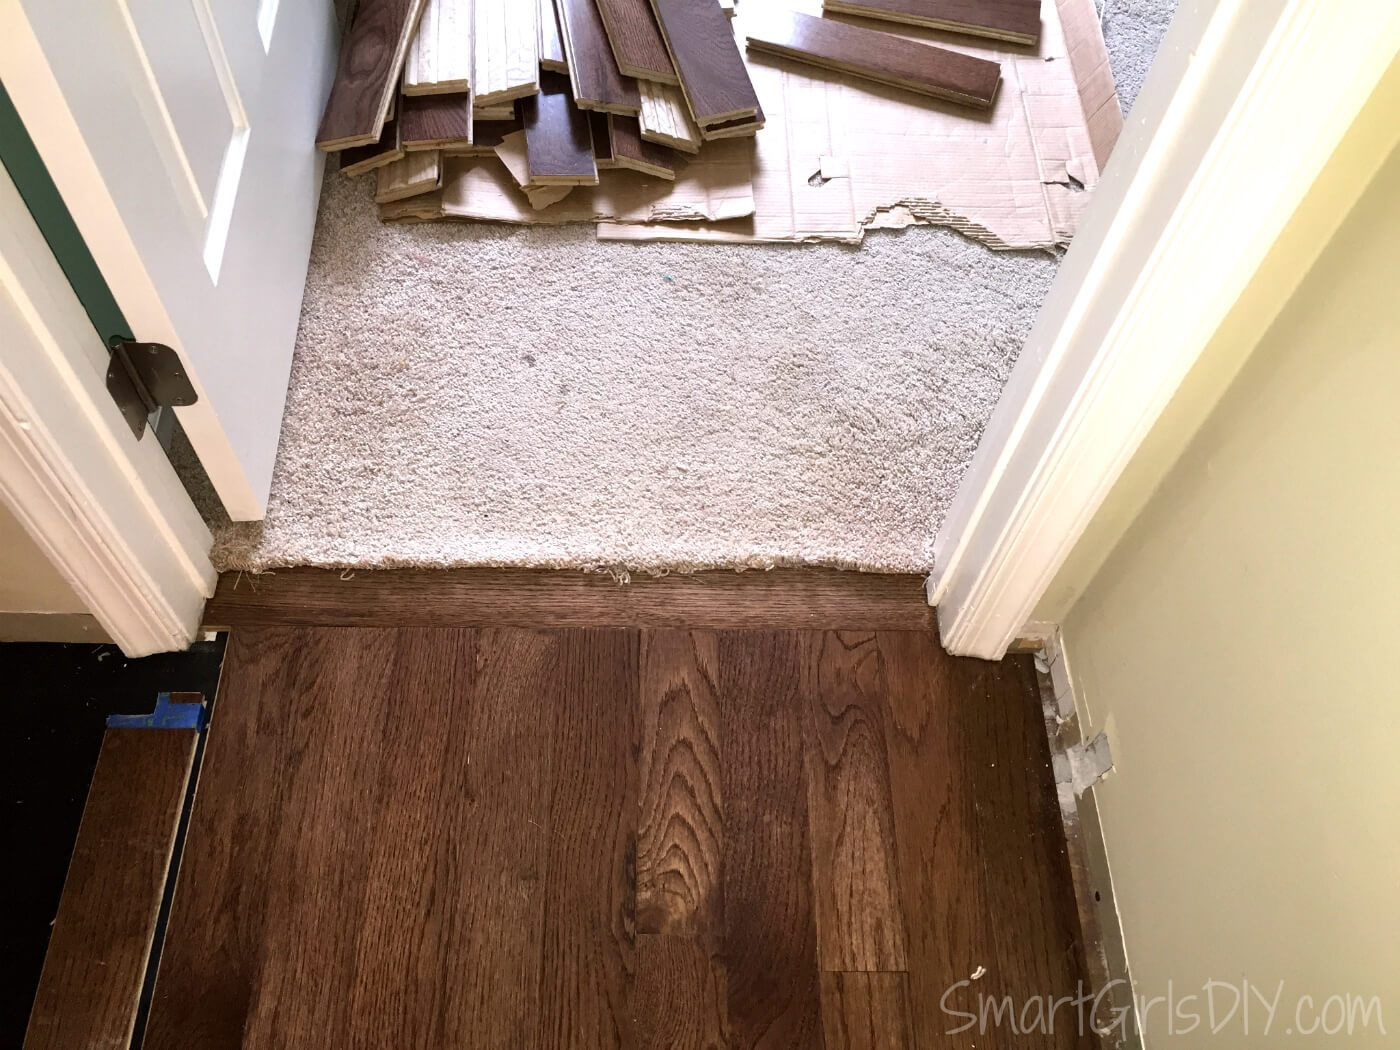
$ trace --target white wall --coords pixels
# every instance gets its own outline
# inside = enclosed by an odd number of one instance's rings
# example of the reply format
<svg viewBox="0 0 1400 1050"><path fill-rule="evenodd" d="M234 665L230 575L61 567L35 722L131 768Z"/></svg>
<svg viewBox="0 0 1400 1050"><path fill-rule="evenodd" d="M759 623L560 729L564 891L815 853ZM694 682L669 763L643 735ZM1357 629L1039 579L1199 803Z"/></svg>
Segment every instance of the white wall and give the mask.
<svg viewBox="0 0 1400 1050"><path fill-rule="evenodd" d="M1094 792L1134 979L1139 996L1191 995L1210 981L1254 982L1268 1000L1284 985L1273 1029L1264 1038L1265 1008L1255 999L1246 1043L1239 1014L1214 1037L1205 1022L1183 1035L1159 1003L1147 1017L1148 1046L1337 1045L1380 1048L1400 1040L1400 352L1400 151L1386 162L1207 419L1061 621L1086 732L1107 731L1117 768ZM1344 1040L1286 1035L1300 1007L1307 1023L1332 995L1380 996L1383 1022ZM1222 1012L1234 993L1218 988Z"/></svg>
<svg viewBox="0 0 1400 1050"><path fill-rule="evenodd" d="M87 613L80 599L31 539L20 523L4 505L0 503L0 613Z"/></svg>

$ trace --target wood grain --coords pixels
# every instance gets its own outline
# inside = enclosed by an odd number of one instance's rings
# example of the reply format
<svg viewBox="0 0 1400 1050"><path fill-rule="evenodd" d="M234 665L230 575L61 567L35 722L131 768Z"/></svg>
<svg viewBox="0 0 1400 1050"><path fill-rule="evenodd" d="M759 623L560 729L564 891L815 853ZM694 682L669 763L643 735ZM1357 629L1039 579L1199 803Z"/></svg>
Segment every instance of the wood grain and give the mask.
<svg viewBox="0 0 1400 1050"><path fill-rule="evenodd" d="M561 638L559 697L553 713L553 787L550 795L545 870L539 1025L534 1046L541 1050L589 1050L631 1045L634 1027L629 1003L631 975L635 973L635 870L637 786L638 638L632 630L570 631Z"/></svg>
<svg viewBox="0 0 1400 1050"><path fill-rule="evenodd" d="M471 145L473 140L473 112L470 93L457 94L435 94L403 97L400 104L400 115L397 122L401 129L401 145L406 152L454 148Z"/></svg>
<svg viewBox="0 0 1400 1050"><path fill-rule="evenodd" d="M823 0L824 11L980 36L1028 46L1038 43L1040 32L1040 0Z"/></svg>
<svg viewBox="0 0 1400 1050"><path fill-rule="evenodd" d="M715 0L650 0L693 118L701 128L756 115L759 110L759 103L735 40L732 25Z"/></svg>
<svg viewBox="0 0 1400 1050"><path fill-rule="evenodd" d="M982 109L991 106L1000 83L1000 64L935 46L904 40L894 35L793 12L772 11L746 23L748 48L914 92Z"/></svg>
<svg viewBox="0 0 1400 1050"><path fill-rule="evenodd" d="M474 9L472 90L478 105L486 106L532 95L539 89L539 53L538 7L527 0L474 0Z"/></svg>
<svg viewBox="0 0 1400 1050"><path fill-rule="evenodd" d="M560 24L575 102L580 108L635 116L640 113L640 99L636 82L620 72L596 4L594 0L556 0Z"/></svg>
<svg viewBox="0 0 1400 1050"><path fill-rule="evenodd" d="M329 151L373 144L379 140L397 87L407 48L421 15L424 0L361 0L351 27L342 47L336 74L316 138L318 148Z"/></svg>
<svg viewBox="0 0 1400 1050"><path fill-rule="evenodd" d="M404 157L376 169L376 186L375 201L381 204L431 192L441 187L443 176L439 152L426 150L405 153Z"/></svg>
<svg viewBox="0 0 1400 1050"><path fill-rule="evenodd" d="M126 1046L130 1043L197 740L195 730L108 729L105 733L56 917L24 1043L27 1050L96 1046Z"/></svg>
<svg viewBox="0 0 1400 1050"><path fill-rule="evenodd" d="M822 973L822 1007L826 1050L912 1050L916 1047L910 1023L907 973Z"/></svg>
<svg viewBox="0 0 1400 1050"><path fill-rule="evenodd" d="M339 569L278 569L266 574L224 573L203 618L210 627L265 625L411 625L474 626L488 624L555 627L628 626L721 628L783 628L932 631L935 623L919 576L870 574L815 569L673 574L663 577L637 576L624 585L603 574L540 570L488 569L358 571L347 578Z"/></svg>
<svg viewBox="0 0 1400 1050"><path fill-rule="evenodd" d="M402 88L403 94L408 96L441 93L465 93L471 89L471 73L474 57L472 0L426 0L417 31L406 54Z"/></svg>
<svg viewBox="0 0 1400 1050"><path fill-rule="evenodd" d="M800 636L791 632L727 632L719 636L719 693L725 822L723 957L727 965L729 1021L733 1044L740 1047L801 1048L821 1046L820 995L812 898L809 836L803 774L799 685L802 659Z"/></svg>
<svg viewBox="0 0 1400 1050"><path fill-rule="evenodd" d="M615 166L670 181L675 181L678 158L671 150L642 138L638 118L608 114L611 157Z"/></svg>
<svg viewBox="0 0 1400 1050"><path fill-rule="evenodd" d="M539 94L520 100L518 106L524 130L527 152L528 184L532 186L568 185L597 185L598 179L588 115L578 108L571 97L567 80L559 74L542 74Z"/></svg>
<svg viewBox="0 0 1400 1050"><path fill-rule="evenodd" d="M648 0L595 0L619 70L624 75L667 84L679 84L678 78L657 25Z"/></svg>
<svg viewBox="0 0 1400 1050"><path fill-rule="evenodd" d="M379 141L373 144L348 148L338 154L340 172L347 176L356 176L391 163L402 158L404 154L399 132L398 118L392 118L385 123Z"/></svg>
<svg viewBox="0 0 1400 1050"><path fill-rule="evenodd" d="M692 154L698 152L702 141L699 130L690 116L688 107L679 87L638 81L641 102L640 125L643 139Z"/></svg>
<svg viewBox="0 0 1400 1050"><path fill-rule="evenodd" d="M558 22L558 16L553 0L538 0L539 36L539 62L542 70L563 73L568 73L568 66Z"/></svg>
<svg viewBox="0 0 1400 1050"><path fill-rule="evenodd" d="M828 971L906 971L908 966L904 920L883 728L884 666L875 635L831 632L809 636L804 668L806 771L811 832L813 881L821 967Z"/></svg>
<svg viewBox="0 0 1400 1050"><path fill-rule="evenodd" d="M633 1015L636 1019L635 1050L718 1050L730 1046L727 1018L727 977L722 961L712 955L705 941L693 937L638 933L637 942L637 971L632 1000Z"/></svg>

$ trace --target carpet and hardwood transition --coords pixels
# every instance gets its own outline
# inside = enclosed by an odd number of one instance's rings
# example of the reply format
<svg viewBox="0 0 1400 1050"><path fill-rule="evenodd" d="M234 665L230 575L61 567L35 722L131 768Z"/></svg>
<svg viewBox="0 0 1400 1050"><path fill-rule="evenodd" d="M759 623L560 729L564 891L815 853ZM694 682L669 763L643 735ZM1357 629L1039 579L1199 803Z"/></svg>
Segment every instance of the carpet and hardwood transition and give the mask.
<svg viewBox="0 0 1400 1050"><path fill-rule="evenodd" d="M424 574L292 571L254 581L226 576L206 618L232 631L145 1035L145 1050L239 1047L704 1048L990 1047L1028 1044L1008 1028L963 1028L984 998L1075 995L1084 959L1033 669L1024 657L997 664L949 658L939 646L915 578L806 573L702 577L646 581L622 588L604 578L524 573L491 584L492 572ZM1093 1045L1063 1022L1035 1046Z"/></svg>

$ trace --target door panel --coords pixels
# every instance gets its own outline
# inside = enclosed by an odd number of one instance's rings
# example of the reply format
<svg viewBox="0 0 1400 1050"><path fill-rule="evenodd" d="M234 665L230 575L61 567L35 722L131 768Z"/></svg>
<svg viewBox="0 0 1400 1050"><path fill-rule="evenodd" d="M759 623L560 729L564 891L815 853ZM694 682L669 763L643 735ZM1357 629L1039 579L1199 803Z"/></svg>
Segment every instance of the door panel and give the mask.
<svg viewBox="0 0 1400 1050"><path fill-rule="evenodd" d="M232 518L243 521L263 516L271 480L319 192L322 161L313 137L334 68L334 18L329 4L234 0L10 0L0 5L0 74L137 339L167 343L179 351L200 397L177 415Z"/></svg>

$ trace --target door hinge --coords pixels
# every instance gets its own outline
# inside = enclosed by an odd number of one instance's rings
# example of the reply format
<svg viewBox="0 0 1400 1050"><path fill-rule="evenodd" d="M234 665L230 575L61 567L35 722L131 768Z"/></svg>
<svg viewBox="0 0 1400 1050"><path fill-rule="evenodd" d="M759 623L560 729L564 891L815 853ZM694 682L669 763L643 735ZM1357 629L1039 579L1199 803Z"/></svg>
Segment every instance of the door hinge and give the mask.
<svg viewBox="0 0 1400 1050"><path fill-rule="evenodd" d="M150 415L160 407L193 405L197 400L197 395L176 352L164 344L139 342L114 337L110 340L111 356L105 385L138 441L144 434Z"/></svg>

